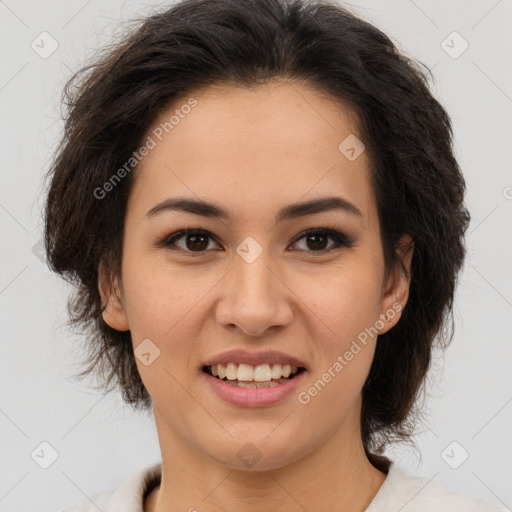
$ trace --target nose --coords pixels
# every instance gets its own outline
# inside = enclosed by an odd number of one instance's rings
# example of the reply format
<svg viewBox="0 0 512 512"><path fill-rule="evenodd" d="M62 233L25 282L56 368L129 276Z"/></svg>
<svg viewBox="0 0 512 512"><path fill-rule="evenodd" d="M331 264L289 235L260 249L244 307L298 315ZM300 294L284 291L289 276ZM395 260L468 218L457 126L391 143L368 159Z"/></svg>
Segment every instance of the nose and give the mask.
<svg viewBox="0 0 512 512"><path fill-rule="evenodd" d="M271 259L264 250L255 260L249 263L237 254L234 258L234 268L226 275L221 299L217 304L216 315L217 322L224 327L232 329L236 328L248 335L255 337L261 337L271 328L283 327L289 324L293 316L293 312L290 299L292 293L275 270L271 269Z"/></svg>

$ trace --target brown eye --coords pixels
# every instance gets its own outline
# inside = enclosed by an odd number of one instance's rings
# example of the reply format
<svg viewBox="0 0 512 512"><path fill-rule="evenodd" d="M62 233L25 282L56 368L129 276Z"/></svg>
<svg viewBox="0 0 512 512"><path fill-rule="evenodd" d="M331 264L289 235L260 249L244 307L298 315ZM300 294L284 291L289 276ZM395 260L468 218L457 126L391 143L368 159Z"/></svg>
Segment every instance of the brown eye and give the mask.
<svg viewBox="0 0 512 512"><path fill-rule="evenodd" d="M312 252L325 253L342 246L351 247L353 244L349 239L339 232L327 229L315 228L306 231L296 240L295 244L304 239L306 248L300 250L304 250L308 252ZM335 241L331 245L327 245L329 239Z"/></svg>
<svg viewBox="0 0 512 512"><path fill-rule="evenodd" d="M185 252L197 253L201 253L208 250L210 240L212 240L212 236L206 231L189 229L180 231L166 238L159 243L157 246L173 248L172 245Z"/></svg>
<svg viewBox="0 0 512 512"><path fill-rule="evenodd" d="M156 245L159 247L163 247L184 252L190 255L200 255L215 249L209 248L210 241L214 241L213 235L207 231L200 229L185 229L168 236ZM327 253L343 246L348 247L352 247L353 243L343 234L331 229L319 228L314 228L303 232L295 241L293 245L297 245L300 241L304 240L305 246L299 250L319 255ZM329 240L333 241L329 245Z"/></svg>
<svg viewBox="0 0 512 512"><path fill-rule="evenodd" d="M312 234L306 236L306 243L309 248L315 251L320 250L325 250L328 244L329 236L325 234Z"/></svg>
<svg viewBox="0 0 512 512"><path fill-rule="evenodd" d="M198 251L205 250L208 246L208 236L201 234L188 234L185 238L185 244L187 248L193 251Z"/></svg>

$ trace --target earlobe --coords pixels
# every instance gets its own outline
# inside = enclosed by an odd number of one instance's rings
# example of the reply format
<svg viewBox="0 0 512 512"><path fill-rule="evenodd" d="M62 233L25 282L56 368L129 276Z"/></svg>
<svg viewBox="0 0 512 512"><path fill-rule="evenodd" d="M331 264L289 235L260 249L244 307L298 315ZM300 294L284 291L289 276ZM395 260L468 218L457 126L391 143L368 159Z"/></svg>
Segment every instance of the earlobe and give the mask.
<svg viewBox="0 0 512 512"><path fill-rule="evenodd" d="M118 285L117 278L113 281L107 278L100 263L100 269L98 283L98 287L101 299L102 309L102 317L106 324L118 331L125 331L129 330L129 325L127 317L120 293L121 289Z"/></svg>
<svg viewBox="0 0 512 512"><path fill-rule="evenodd" d="M383 327L379 329L379 334L383 334L388 331L397 324L408 300L411 280L411 266L414 249L414 242L409 234L403 234L396 246L396 251L403 265L398 267L389 278L382 300L382 308L379 325L383 324Z"/></svg>

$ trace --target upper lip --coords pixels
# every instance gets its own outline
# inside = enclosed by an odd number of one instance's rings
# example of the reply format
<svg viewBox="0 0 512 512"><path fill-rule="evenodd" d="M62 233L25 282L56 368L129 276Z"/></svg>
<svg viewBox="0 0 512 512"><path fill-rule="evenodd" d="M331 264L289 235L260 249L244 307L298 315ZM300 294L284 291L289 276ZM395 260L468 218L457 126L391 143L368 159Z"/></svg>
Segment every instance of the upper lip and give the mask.
<svg viewBox="0 0 512 512"><path fill-rule="evenodd" d="M212 366L218 364L238 363L251 365L255 366L265 364L279 364L284 365L288 364L292 366L305 368L305 364L298 359L282 352L270 350L258 352L250 352L243 350L232 350L213 356L203 363L203 366Z"/></svg>

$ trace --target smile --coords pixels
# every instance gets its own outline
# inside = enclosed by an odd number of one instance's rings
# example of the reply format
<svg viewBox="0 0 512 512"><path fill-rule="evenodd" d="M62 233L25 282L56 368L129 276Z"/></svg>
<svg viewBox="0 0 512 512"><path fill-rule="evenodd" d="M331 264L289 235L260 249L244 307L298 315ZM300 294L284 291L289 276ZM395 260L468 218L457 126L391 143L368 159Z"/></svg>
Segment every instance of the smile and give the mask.
<svg viewBox="0 0 512 512"><path fill-rule="evenodd" d="M215 364L211 366L205 366L202 370L210 375L228 384L241 387L250 388L272 387L289 380L293 378L304 369L286 364L262 364L253 366L249 364L240 364L231 362L227 364Z"/></svg>
<svg viewBox="0 0 512 512"><path fill-rule="evenodd" d="M262 364L255 366L244 364L229 363L209 366L204 366L200 372L208 388L223 401L239 407L266 407L278 404L295 394L297 388L308 373L304 367L294 367L290 365L272 364Z"/></svg>

